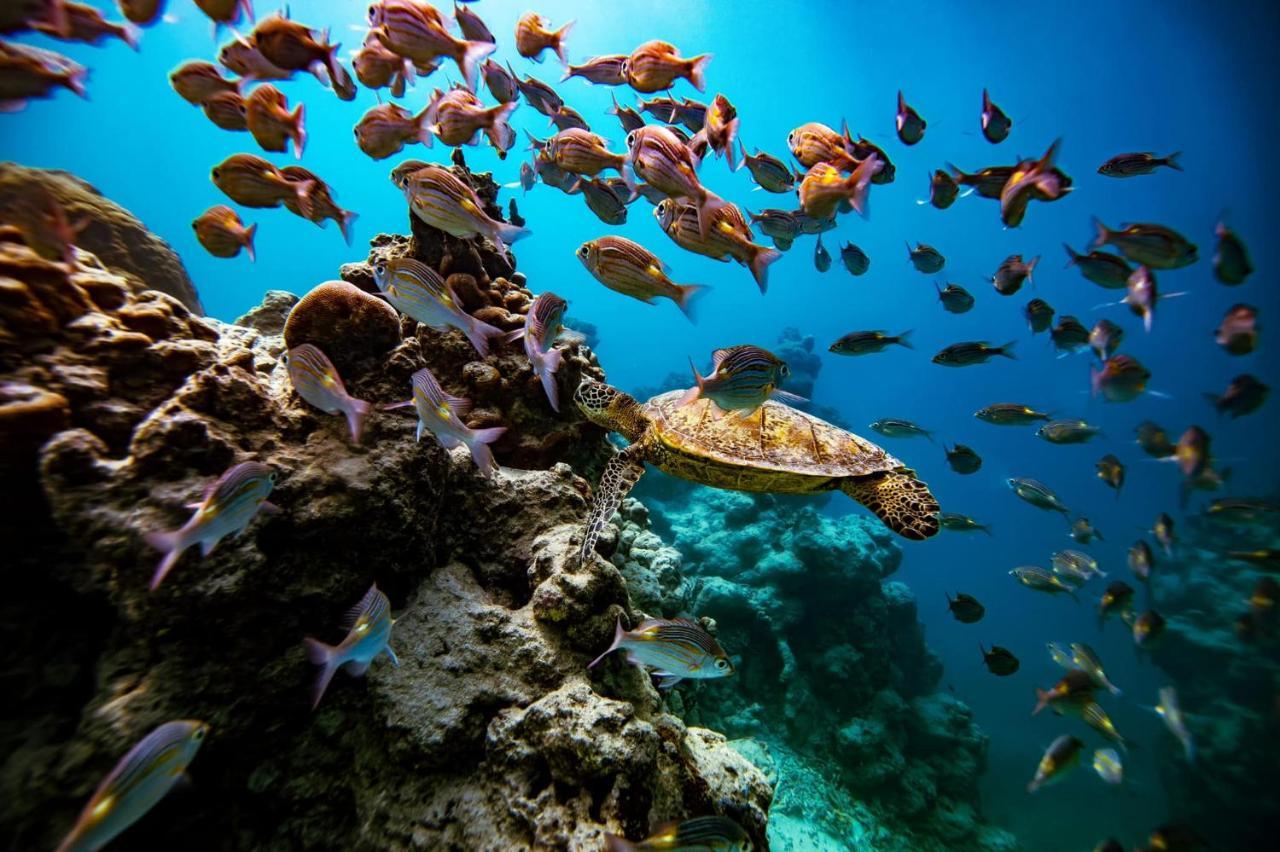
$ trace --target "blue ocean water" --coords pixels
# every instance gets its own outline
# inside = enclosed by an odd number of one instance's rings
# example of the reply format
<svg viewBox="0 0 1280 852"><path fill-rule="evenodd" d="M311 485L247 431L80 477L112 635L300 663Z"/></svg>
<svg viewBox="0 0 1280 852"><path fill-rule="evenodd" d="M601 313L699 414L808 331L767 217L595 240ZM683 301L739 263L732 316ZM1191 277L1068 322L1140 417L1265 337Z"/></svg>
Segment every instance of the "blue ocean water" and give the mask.
<svg viewBox="0 0 1280 852"><path fill-rule="evenodd" d="M1132 442L1136 423L1155 419L1175 437L1193 422L1209 428L1234 495L1274 493L1279 472L1273 401L1256 416L1222 420L1202 398L1245 371L1274 386L1280 379L1267 336L1279 300L1269 281L1280 251L1271 241L1280 182L1269 156L1280 129L1273 53L1280 8L1264 2L1223 9L1209 3L779 3L649 2L587 4L546 0L537 9L557 23L575 18L570 57L627 52L650 37L671 41L687 54L712 52L707 96L722 91L738 107L743 142L786 158L786 133L807 120L848 126L886 148L898 170L895 184L873 187L870 219L845 216L822 240L837 261L825 275L813 268L814 237L802 237L772 271L769 293L762 297L746 270L678 250L638 201L623 228L604 226L578 201L544 186L512 193L535 234L514 250L534 292L551 289L570 301L569 313L598 327L600 362L623 390L652 385L722 346L750 342L768 347L787 326L814 337L824 361L814 398L870 438L866 424L883 417L907 418L933 431L938 442L876 438L928 480L946 510L967 513L992 526L994 536L943 534L923 544L906 543L901 578L917 593L929 643L946 664L946 679L992 737L983 794L985 815L1036 849L1086 849L1109 833L1135 842L1169 815L1151 756L1164 732L1148 709L1165 676L1135 652L1127 632L1115 621L1099 634L1090 608L1099 588L1091 587L1081 606L1027 591L1006 574L1017 565L1047 565L1050 552L1071 545L1061 518L1018 502L1003 483L1010 475L1040 478L1107 537L1089 549L1107 570L1125 578L1124 552L1162 510L1181 518L1175 466L1147 460ZM189 221L225 197L209 182L209 169L230 154L258 151L249 135L220 131L169 88L167 72L185 59L215 57L209 23L189 2L169 3L175 22L147 29L138 54L117 43L101 48L51 45L92 69L87 102L66 93L1 119L0 158L77 173L134 213L181 254L210 315L233 320L273 288L302 293L362 256L370 236L407 230L403 200L386 175L400 157L374 162L355 147L351 127L378 99L363 87L354 103L343 103L306 75L278 85L292 100L306 103L309 140L303 164L333 185L340 206L358 211L354 246L282 210L241 211L246 222L259 224L257 262L213 259L196 243ZM1118 727L1137 744L1130 766L1134 787L1116 792L1085 771L1031 797L1024 790L1042 750L1065 726L1047 713L1029 719L1035 685L1047 687L1060 674L1042 647L1050 640L1092 643L1130 699L1109 705ZM1064 267L1063 241L1082 251L1092 236L1091 215L1111 225L1133 221L1166 223L1198 243L1200 263L1158 275L1163 289L1187 294L1160 304L1151 334L1107 292ZM1040 154L1057 136L1063 139L1059 164L1075 179L1075 191L1058 203L1032 205L1022 228L1002 229L996 203L969 196L943 212L924 205L929 172L950 161L969 171ZM1033 295L1089 325L1104 315L1125 328L1123 350L1151 368L1153 394L1123 405L1089 397L1089 355L1056 358L1047 336L1029 333L1021 309ZM628 235L665 258L676 281L711 286L695 325L664 300L651 308L601 287L573 256L580 242L608 233ZM975 409L999 401L1015 401L1096 423L1104 435L1085 446L1050 446L1028 429L999 428L973 419ZM1223 214L1249 245L1257 272L1244 287L1225 288L1212 277L1213 227ZM354 49L362 40L365 3L315 0L292 3L292 14ZM574 79L555 86L618 151L625 135L607 111L611 94L630 104L635 94ZM1232 358L1213 343L1212 332L1229 305L1244 301L1259 307L1264 343L1253 355ZM527 4L486 0L474 6L499 37L498 59L555 84L561 70L552 58L538 65L515 55L509 30ZM749 175L710 158L700 172L706 185L745 208L793 207L792 198L753 191ZM929 363L933 351L962 340L1016 341L1017 359L952 371ZM1133 150L1182 151L1183 170L1117 181L1094 171L1109 156ZM850 359L825 353L826 345L847 331L912 329L915 348ZM990 289L989 275L1011 253L1042 257L1031 285L1008 299ZM923 143L907 149L893 135L895 96L899 88L930 123ZM977 131L982 87L1015 119L1009 140L993 147ZM997 680L981 667L978 642L1007 646L1023 660L1018 676ZM978 297L976 309L960 317L945 313L935 297L934 280L961 283ZM989 613L977 626L957 624L945 609L944 591L977 595ZM980 474L963 478L947 468L940 443L967 443L985 458ZM514 182L521 151L500 162L486 146L465 149L469 166ZM904 241L934 244L948 259L942 274L921 275L907 261ZM1128 481L1118 498L1095 478L1093 463L1109 451L1128 464ZM870 272L854 279L839 265L838 247L850 239L872 257ZM402 103L415 110L456 71L448 66L410 91ZM553 133L542 116L522 104L512 123L539 136ZM449 148L407 148L403 154L446 163ZM832 501L830 512L861 511L848 501ZM699 96L684 80L674 94ZM264 155L282 167L291 155Z"/></svg>

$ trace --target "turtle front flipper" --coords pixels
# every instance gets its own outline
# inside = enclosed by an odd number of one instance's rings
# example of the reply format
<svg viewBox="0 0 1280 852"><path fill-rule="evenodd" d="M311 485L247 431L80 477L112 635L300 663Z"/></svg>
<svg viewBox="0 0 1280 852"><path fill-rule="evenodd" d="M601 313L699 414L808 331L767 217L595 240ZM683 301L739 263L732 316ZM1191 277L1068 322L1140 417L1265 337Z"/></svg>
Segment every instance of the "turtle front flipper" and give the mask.
<svg viewBox="0 0 1280 852"><path fill-rule="evenodd" d="M895 533L912 540L922 540L938 533L940 528L938 514L940 507L925 483L917 479L913 471L900 469L879 475L846 478L841 483L841 490L875 514Z"/></svg>
<svg viewBox="0 0 1280 852"><path fill-rule="evenodd" d="M644 473L643 451L640 444L633 444L613 456L607 463L601 476L590 511L580 553L581 564L585 566L592 557L596 543L603 529L617 510L621 502Z"/></svg>

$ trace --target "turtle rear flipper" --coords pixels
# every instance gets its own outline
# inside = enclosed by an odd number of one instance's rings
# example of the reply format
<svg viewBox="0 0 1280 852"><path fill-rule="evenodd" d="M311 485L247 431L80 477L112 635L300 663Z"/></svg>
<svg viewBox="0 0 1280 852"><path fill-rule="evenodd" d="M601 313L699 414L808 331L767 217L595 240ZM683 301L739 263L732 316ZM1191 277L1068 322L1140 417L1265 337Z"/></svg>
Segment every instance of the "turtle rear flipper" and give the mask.
<svg viewBox="0 0 1280 852"><path fill-rule="evenodd" d="M940 528L938 514L940 507L925 483L918 480L913 472L898 470L878 475L848 478L841 481L841 490L875 514L895 533L912 540L921 540L937 534Z"/></svg>
<svg viewBox="0 0 1280 852"><path fill-rule="evenodd" d="M624 497L629 493L644 472L643 451L640 445L634 444L612 456L607 463L601 476L590 511L580 553L580 561L583 566L590 564L596 543L604 527L612 518Z"/></svg>

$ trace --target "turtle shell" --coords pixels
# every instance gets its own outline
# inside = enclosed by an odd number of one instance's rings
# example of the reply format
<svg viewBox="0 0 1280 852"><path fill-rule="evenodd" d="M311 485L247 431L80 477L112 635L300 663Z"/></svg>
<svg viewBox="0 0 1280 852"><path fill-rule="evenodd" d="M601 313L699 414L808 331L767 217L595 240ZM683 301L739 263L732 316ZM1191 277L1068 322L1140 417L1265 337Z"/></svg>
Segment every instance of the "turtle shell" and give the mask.
<svg viewBox="0 0 1280 852"><path fill-rule="evenodd" d="M677 390L655 397L643 405L655 437L677 465L680 457L701 463L705 472L714 473L716 468L778 473L780 482L790 476L835 479L870 475L902 468L904 464L878 446L818 418L778 402L768 401L758 410L745 417L725 415L717 418L712 401L704 399L680 406L684 391Z"/></svg>

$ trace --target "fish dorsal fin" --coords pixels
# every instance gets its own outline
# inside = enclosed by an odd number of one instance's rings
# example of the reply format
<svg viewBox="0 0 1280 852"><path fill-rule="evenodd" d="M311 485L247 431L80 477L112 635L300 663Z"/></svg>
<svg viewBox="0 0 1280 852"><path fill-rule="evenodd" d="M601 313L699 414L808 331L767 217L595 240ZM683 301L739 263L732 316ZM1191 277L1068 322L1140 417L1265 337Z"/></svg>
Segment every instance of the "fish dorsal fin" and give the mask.
<svg viewBox="0 0 1280 852"><path fill-rule="evenodd" d="M353 628L362 615L368 612L372 607L379 593L376 584L373 584L358 603L352 606L344 615L341 622L342 627L349 630Z"/></svg>
<svg viewBox="0 0 1280 852"><path fill-rule="evenodd" d="M713 372L718 369L721 363L728 357L731 352L730 348L721 348L713 351L711 358L712 358Z"/></svg>
<svg viewBox="0 0 1280 852"><path fill-rule="evenodd" d="M450 409L460 420L465 417L473 410L473 402L469 399L461 397L445 394L444 398Z"/></svg>

